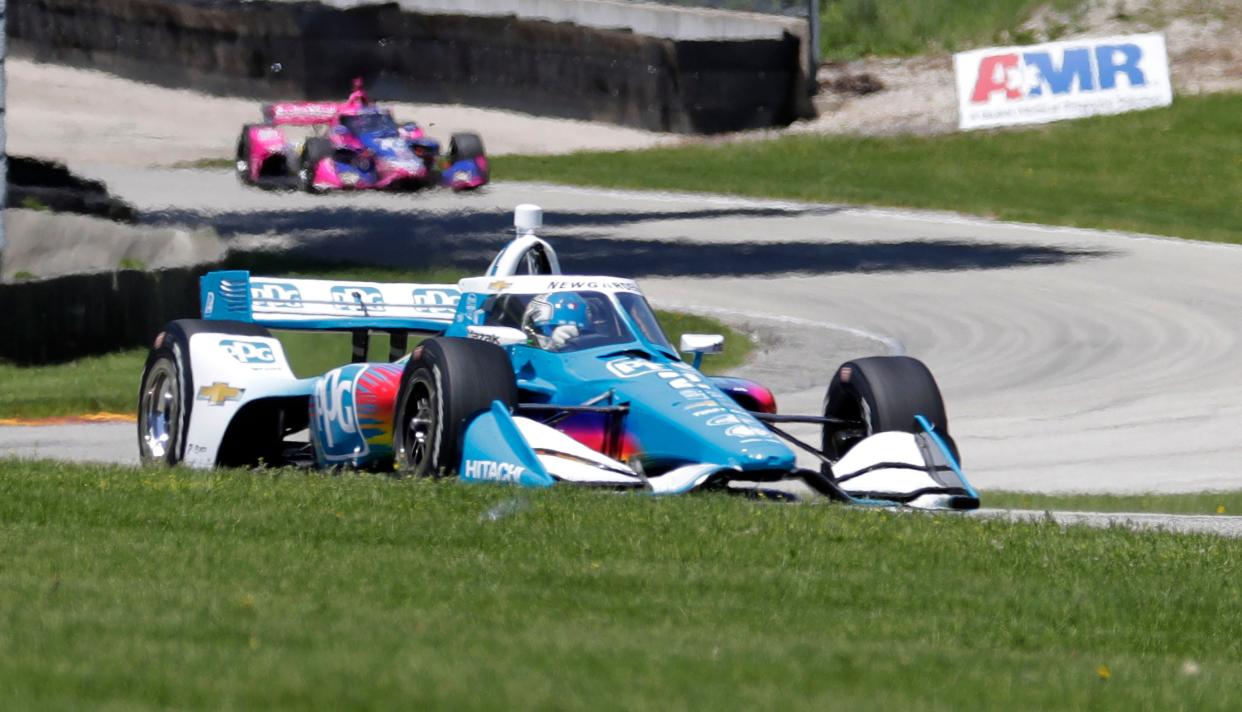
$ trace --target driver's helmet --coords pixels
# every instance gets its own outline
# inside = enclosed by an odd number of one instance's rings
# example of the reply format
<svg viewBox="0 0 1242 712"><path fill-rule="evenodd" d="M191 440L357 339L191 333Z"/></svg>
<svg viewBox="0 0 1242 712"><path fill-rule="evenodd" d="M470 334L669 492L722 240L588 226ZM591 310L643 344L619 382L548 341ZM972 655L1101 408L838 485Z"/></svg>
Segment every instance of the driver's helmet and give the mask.
<svg viewBox="0 0 1242 712"><path fill-rule="evenodd" d="M549 350L559 350L565 347L571 340L589 333L593 330L587 301L577 293L572 291L544 293L533 298L524 311L522 322L522 330L541 348Z"/></svg>

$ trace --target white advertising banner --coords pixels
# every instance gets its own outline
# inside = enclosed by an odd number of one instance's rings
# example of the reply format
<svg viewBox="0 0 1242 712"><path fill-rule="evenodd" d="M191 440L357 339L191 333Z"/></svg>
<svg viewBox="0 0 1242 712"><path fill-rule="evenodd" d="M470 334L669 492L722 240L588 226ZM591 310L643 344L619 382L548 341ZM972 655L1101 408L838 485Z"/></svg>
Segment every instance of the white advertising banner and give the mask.
<svg viewBox="0 0 1242 712"><path fill-rule="evenodd" d="M961 129L1040 123L1165 106L1173 100L1164 36L1159 33L1147 34L1073 40L1018 47L980 49L954 55L954 64Z"/></svg>

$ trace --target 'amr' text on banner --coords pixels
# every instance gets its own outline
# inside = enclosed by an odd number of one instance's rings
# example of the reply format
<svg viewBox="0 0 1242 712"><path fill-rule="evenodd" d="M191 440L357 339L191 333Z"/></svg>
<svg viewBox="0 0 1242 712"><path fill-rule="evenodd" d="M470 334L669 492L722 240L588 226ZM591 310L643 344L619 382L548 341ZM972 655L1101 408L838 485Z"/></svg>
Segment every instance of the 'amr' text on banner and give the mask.
<svg viewBox="0 0 1242 712"><path fill-rule="evenodd" d="M1020 47L982 49L955 54L954 63L961 129L971 129L1020 124L1041 123L1171 105L1172 93L1165 42L1162 33L1138 35L1075 40Z"/></svg>

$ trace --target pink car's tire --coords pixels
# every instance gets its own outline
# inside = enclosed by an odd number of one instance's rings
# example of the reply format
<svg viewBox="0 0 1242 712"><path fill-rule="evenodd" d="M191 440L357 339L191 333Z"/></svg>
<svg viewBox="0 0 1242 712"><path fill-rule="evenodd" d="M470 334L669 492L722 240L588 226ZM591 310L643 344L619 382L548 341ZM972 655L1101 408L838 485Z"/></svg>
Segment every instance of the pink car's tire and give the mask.
<svg viewBox="0 0 1242 712"><path fill-rule="evenodd" d="M449 155L450 164L466 159L476 158L485 155L482 139L477 133L454 133L451 137Z"/></svg>
<svg viewBox="0 0 1242 712"><path fill-rule="evenodd" d="M326 139L316 137L307 140L304 146L299 166L298 178L300 187L308 193L314 193L318 192L313 184L317 167L322 160L332 155L333 148L330 142Z"/></svg>
<svg viewBox="0 0 1242 712"><path fill-rule="evenodd" d="M252 185L256 184L252 178L250 132L253 125L244 125L237 143L235 163L235 173L240 183L244 185Z"/></svg>

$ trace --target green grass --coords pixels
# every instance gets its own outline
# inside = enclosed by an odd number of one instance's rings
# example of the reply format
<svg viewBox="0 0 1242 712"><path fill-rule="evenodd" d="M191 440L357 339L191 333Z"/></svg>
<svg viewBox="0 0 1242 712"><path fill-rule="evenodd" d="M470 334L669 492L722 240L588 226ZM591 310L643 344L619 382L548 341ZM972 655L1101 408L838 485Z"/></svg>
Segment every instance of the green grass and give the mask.
<svg viewBox="0 0 1242 712"><path fill-rule="evenodd" d="M102 356L83 358L63 364L21 367L0 360L0 418L38 418L79 415L102 412L133 413L147 349L134 349ZM455 283L464 275L458 269L438 268L414 272L388 268L351 265L327 265L315 262L291 262L285 257L252 254L232 259L228 267L251 269L254 273L278 276L400 282ZM299 377L312 377L350 361L352 354L351 335L339 333L278 331L273 333L282 341L293 372ZM719 333L725 335L725 352L705 358L704 371L717 374L736 368L746 362L753 347L749 337L714 319L656 309L656 315L675 347L682 333ZM371 337L369 357L379 360L387 359L388 337L382 334ZM411 339L411 349L417 342Z"/></svg>
<svg viewBox="0 0 1242 712"><path fill-rule="evenodd" d="M1022 44L1056 38L1068 31L1081 30L1075 23L1084 4L1081 0L883 0L819 0L821 55L828 60L847 60L869 55L898 56L944 51L955 51L990 44ZM774 13L806 17L807 0L656 0L662 4ZM1046 38L1021 28L1036 10L1048 6L1066 14L1069 23L1044 27Z"/></svg>
<svg viewBox="0 0 1242 712"><path fill-rule="evenodd" d="M985 506L997 508L1064 511L1147 512L1188 514L1222 514L1235 515L1242 514L1242 491L1227 491L1181 494L1152 494L1118 495L1078 494L1068 495L994 491L985 491L982 496Z"/></svg>
<svg viewBox="0 0 1242 712"><path fill-rule="evenodd" d="M1084 3L1079 0L896 0L823 0L821 4L821 53L825 59L850 59L871 55L911 55L942 51L955 51L992 44L1025 44L1055 38L1072 27L1050 27L1048 39L1020 29L1036 9L1048 6L1060 11L1074 11Z"/></svg>
<svg viewBox="0 0 1242 712"><path fill-rule="evenodd" d="M773 140L703 144L614 153L579 153L562 156L496 156L493 170L507 180L537 180L584 185L722 193L803 200L954 210L1010 220L1124 230L1226 242L1242 242L1242 118L1242 94L1178 98L1171 108L1081 120L1021 131L979 132L926 138L910 137L874 138L791 136Z"/></svg>
<svg viewBox="0 0 1242 712"><path fill-rule="evenodd" d="M86 414L104 412L123 413L135 411L139 386L146 350L135 349L99 356L82 358L69 363L46 366L24 367L0 361L0 418L35 418Z"/></svg>
<svg viewBox="0 0 1242 712"><path fill-rule="evenodd" d="M719 374L739 368L748 360L754 344L748 336L711 317L662 310L656 309L655 313L660 325L674 347L678 346L683 333L720 334L725 337L723 353L713 355L706 355L702 363L703 371L710 374ZM691 362L693 357L687 355L687 361Z"/></svg>
<svg viewBox="0 0 1242 712"><path fill-rule="evenodd" d="M25 196L21 202L20 207L25 209L37 211L46 212L50 210L49 206L33 196Z"/></svg>
<svg viewBox="0 0 1242 712"><path fill-rule="evenodd" d="M210 170L233 169L235 166L235 159L227 157L205 157L200 159L177 161L165 167L173 169Z"/></svg>
<svg viewBox="0 0 1242 712"><path fill-rule="evenodd" d="M5 460L0 470L0 692L8 709L533 709L1232 709L1242 684L1242 618L1237 617L1239 542L1206 536L1146 533L849 510L834 506L758 504L718 495L657 499L564 488L537 492L450 482L394 481L379 476L137 470Z"/></svg>

